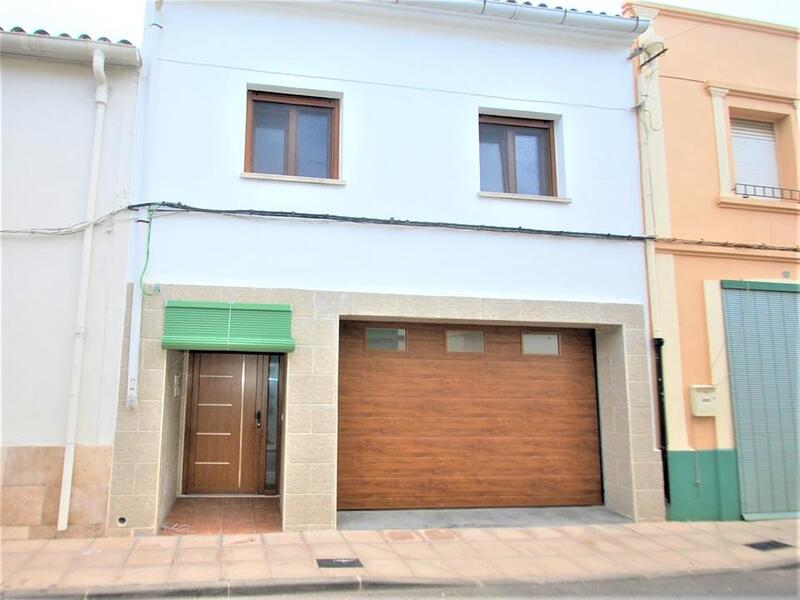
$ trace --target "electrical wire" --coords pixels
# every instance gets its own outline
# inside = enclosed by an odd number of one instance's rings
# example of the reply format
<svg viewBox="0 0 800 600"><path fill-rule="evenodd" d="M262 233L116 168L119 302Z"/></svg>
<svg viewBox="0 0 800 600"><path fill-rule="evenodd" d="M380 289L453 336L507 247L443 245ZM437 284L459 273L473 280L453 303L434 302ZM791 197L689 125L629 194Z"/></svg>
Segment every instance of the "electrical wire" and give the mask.
<svg viewBox="0 0 800 600"><path fill-rule="evenodd" d="M800 252L800 246L783 246L770 244L652 236L648 235L545 229L435 221L426 221L390 218L360 217L346 215L251 209L215 209L170 202L134 204L117 208L90 222L84 222L61 228L37 228L0 230L1 234L58 235L75 234L116 214L126 210L133 211L145 207L148 212L145 259L139 281L143 294L152 295L159 292L148 292L143 285L144 277L149 264L152 221L156 218L184 213L212 214L240 218L290 219L419 228L425 228L502 233L633 242L653 241L662 244L699 246L786 252Z"/></svg>
<svg viewBox="0 0 800 600"><path fill-rule="evenodd" d="M7 235L70 235L81 232L90 227L96 225L117 214L128 210L128 206L122 206L114 209L91 221L83 221L72 225L61 227L44 227L16 229L4 229L0 230L0 234Z"/></svg>
<svg viewBox="0 0 800 600"><path fill-rule="evenodd" d="M781 246L768 244L680 238L667 238L635 234L606 233L596 232L540 229L491 225L481 225L464 223L409 220L390 218L360 217L345 215L250 209L218 209L192 206L180 203L163 202L135 204L128 207L131 211L146 208L154 210L153 218L159 212L166 211L168 215L176 212L210 214L234 217L305 220L420 228L444 229L561 237L635 242L654 241L659 243L679 245L689 245L788 252L800 252L800 246Z"/></svg>
<svg viewBox="0 0 800 600"><path fill-rule="evenodd" d="M143 295L150 296L158 295L159 291L158 289L150 292L145 288L144 279L149 263L150 255L150 245L153 218L160 205L147 207L148 218L147 221L147 228L144 263L139 278L139 286Z"/></svg>

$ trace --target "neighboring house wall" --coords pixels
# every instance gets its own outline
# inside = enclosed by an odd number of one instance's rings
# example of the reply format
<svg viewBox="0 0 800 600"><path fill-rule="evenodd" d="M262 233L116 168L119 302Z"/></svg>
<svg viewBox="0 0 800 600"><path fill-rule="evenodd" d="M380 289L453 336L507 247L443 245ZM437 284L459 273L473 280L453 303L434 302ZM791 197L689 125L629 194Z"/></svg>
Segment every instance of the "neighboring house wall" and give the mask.
<svg viewBox="0 0 800 600"><path fill-rule="evenodd" d="M157 41L144 48L152 60L145 147L144 187L138 201L178 203L216 210L249 209L539 229L642 235L642 218L628 34L601 34L555 26L524 25L488 18L365 3L267 4L165 3L160 11L151 7L148 22L158 23ZM611 240L293 219L237 218L228 215L185 213L167 217L160 211L153 220L145 284L155 293L143 299L139 408L120 410L115 454L149 468L160 459L161 491L115 493L116 482L130 476L130 465L114 464L108 535L155 532L170 502L180 441L153 428L142 431L140 414L162 414L162 432L178 430L171 355L160 348L166 299L291 303L297 349L288 356L280 496L285 530L336 526L336 480L338 336L340 318L430 319L479 323L583 326L596 331L606 505L638 520L663 518L661 463L654 441L644 307L646 294L642 240ZM341 99L340 179L321 183L243 175L248 89L333 97ZM478 116L482 112L554 119L559 197L568 201L524 200L480 196Z"/></svg>
<svg viewBox="0 0 800 600"><path fill-rule="evenodd" d="M61 235L4 234L2 241L2 506L3 535L7 537L49 537L55 533L61 481L73 355L73 341L83 233ZM2 230L67 227L84 221L95 115L95 81L90 60L81 64L47 59L46 52L35 58L7 54L7 46L2 56L2 160ZM127 213L107 217L96 226L93 245L77 433L78 446L68 535L98 535L105 520L116 415L125 295L125 280L129 230ZM138 69L107 65L108 104L102 150L96 217L127 204ZM87 44L102 48L111 44L64 40L64 44ZM37 48L39 36L29 36L31 48Z"/></svg>
<svg viewBox="0 0 800 600"><path fill-rule="evenodd" d="M644 188L645 202L652 198L656 233L661 236L798 249L800 205L798 106L798 31L794 29L647 4L631 5L636 14L654 19L654 27L641 37L642 44L662 39L669 51L642 70L639 93L646 104L641 112L643 172L656 174ZM732 401L730 394L720 280L735 280L796 282L800 275L798 251L657 243L655 296L661 313L652 317L665 341L664 353L670 475L672 502L668 513L674 519L741 519ZM780 183L785 199L768 199L736 193L735 183L763 183L737 179L730 129L730 118L744 118L774 123ZM690 385L715 385L718 407L716 417L693 416L690 401Z"/></svg>

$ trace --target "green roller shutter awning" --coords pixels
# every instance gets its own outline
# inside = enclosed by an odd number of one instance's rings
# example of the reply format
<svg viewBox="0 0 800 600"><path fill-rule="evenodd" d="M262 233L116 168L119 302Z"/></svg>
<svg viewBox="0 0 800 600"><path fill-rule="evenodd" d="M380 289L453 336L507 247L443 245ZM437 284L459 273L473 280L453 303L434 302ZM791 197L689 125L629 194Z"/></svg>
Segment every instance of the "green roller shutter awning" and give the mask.
<svg viewBox="0 0 800 600"><path fill-rule="evenodd" d="M291 306L282 304L255 304L169 300L166 304L162 345L163 349L255 352L292 352L296 344L291 333Z"/></svg>

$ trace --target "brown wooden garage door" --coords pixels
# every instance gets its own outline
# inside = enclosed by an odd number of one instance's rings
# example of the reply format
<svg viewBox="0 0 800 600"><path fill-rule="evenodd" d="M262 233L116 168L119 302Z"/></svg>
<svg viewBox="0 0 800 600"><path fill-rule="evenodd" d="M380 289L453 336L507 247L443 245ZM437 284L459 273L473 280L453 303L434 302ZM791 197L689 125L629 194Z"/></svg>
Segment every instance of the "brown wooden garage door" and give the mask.
<svg viewBox="0 0 800 600"><path fill-rule="evenodd" d="M522 354L522 333L538 331L530 328L424 324L342 322L340 335L339 388L338 509L594 505L602 503L593 342L591 331L574 329L548 330L559 334L559 355L553 356ZM371 350L366 347L366 328L404 328L406 337L406 351ZM446 352L446 330L484 332L484 351L480 353Z"/></svg>

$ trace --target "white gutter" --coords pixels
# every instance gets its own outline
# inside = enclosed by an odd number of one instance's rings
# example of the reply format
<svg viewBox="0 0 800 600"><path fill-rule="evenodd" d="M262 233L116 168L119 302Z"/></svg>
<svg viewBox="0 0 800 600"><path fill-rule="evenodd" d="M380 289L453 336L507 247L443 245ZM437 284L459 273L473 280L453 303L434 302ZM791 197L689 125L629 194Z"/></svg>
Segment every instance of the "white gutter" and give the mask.
<svg viewBox="0 0 800 600"><path fill-rule="evenodd" d="M157 71L154 58L158 52L158 46L162 25L155 21L160 12L161 5L156 2L154 15L147 14L148 27L145 33L145 57L138 87L134 155L135 170L131 196L132 204L144 203L146 143L149 137L147 133L147 116L154 101L149 92L150 87ZM148 217L146 209L140 208L131 235L129 269L129 274L133 281L129 338L126 403L129 410L138 406L138 379L143 296L139 281L141 271L144 245L144 222Z"/></svg>
<svg viewBox="0 0 800 600"><path fill-rule="evenodd" d="M67 529L70 505L77 430L86 322L89 283L91 268L92 248L99 178L100 165L106 110L108 99L108 88L105 70L105 53L99 49L94 49L92 56L92 68L96 83L94 131L90 164L85 221L90 225L84 230L74 334L72 369L68 411L66 438L57 528L60 532Z"/></svg>
<svg viewBox="0 0 800 600"><path fill-rule="evenodd" d="M374 3L391 4L419 8L484 16L521 22L555 25L612 32L638 34L644 32L649 27L649 20L636 17L625 17L582 12L560 8L543 7L502 0L367 0Z"/></svg>
<svg viewBox="0 0 800 600"><path fill-rule="evenodd" d="M64 62L93 63L94 51L99 50L105 55L105 66L138 67L140 63L138 49L132 45L44 35L13 32L0 32L0 53L4 54L63 61Z"/></svg>

